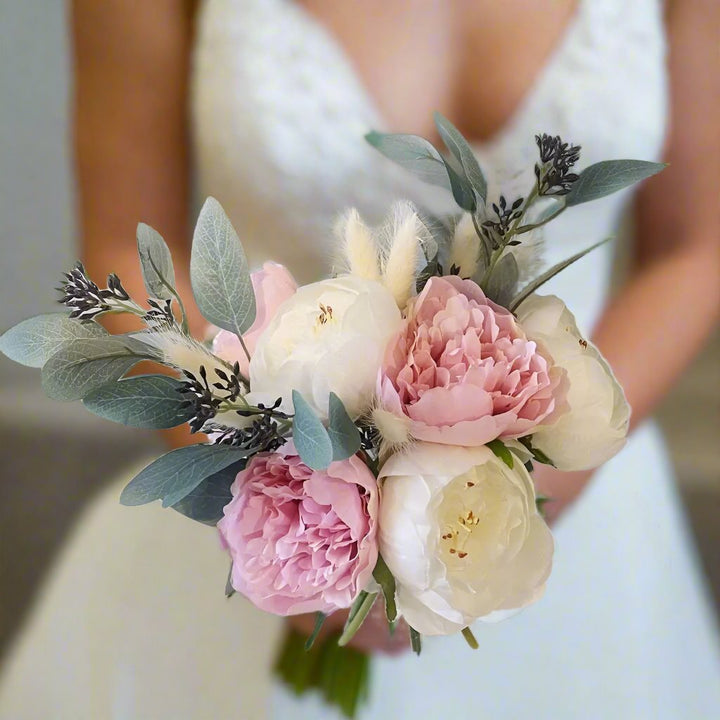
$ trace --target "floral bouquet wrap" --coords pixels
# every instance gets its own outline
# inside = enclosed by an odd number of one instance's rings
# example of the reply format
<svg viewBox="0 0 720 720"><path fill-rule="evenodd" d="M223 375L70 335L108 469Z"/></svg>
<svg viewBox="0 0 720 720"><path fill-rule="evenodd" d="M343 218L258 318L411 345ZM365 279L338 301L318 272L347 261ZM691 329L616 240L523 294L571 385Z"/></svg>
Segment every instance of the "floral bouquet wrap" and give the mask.
<svg viewBox="0 0 720 720"><path fill-rule="evenodd" d="M525 196L488 198L485 178L468 144L454 126L438 114L437 127L446 149L441 153L419 136L370 133L366 139L386 156L425 181L450 191L459 208L455 216L435 218L405 202L395 205L385 226L371 230L352 209L337 222L338 249L333 276L299 288L287 268L271 262L251 273L240 241L218 202L210 197L202 208L193 238L190 272L195 303L213 328L210 340L191 338L167 245L155 230L139 224L136 243L148 297L144 306L132 299L114 274L101 289L79 264L62 281L62 312L29 318L1 337L0 348L10 359L42 369L42 385L50 398L81 401L92 414L137 428L168 428L187 423L203 442L170 451L141 471L121 493L123 505L156 502L216 528L231 562L226 593L238 592L262 610L281 616L315 613L315 630L307 639L290 630L277 661L277 673L298 692L314 687L351 717L368 690L368 657L347 645L376 602L381 604L391 632L402 618L413 649L420 654L422 636L460 633L476 649L472 623L506 618L541 597L552 568L553 543L531 475L536 462L568 471L596 467L617 452L625 442L630 408L604 357L581 334L561 298L536 294L541 285L594 247L536 275L532 239L543 225L578 204L600 198L660 171L662 165L629 159L601 162L574 173L581 149L554 137L539 135L534 185ZM111 312L140 317L143 330L111 336L98 321ZM342 634L318 637L326 616L346 610ZM131 374L141 360L156 364L155 374Z"/></svg>

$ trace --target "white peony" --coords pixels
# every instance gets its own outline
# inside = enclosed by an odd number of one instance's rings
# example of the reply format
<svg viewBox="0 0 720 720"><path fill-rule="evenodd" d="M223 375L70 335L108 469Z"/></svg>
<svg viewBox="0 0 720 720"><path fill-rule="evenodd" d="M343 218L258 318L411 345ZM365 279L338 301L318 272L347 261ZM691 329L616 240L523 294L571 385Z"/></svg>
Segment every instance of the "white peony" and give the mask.
<svg viewBox="0 0 720 720"><path fill-rule="evenodd" d="M551 424L540 426L533 431L532 443L552 460L556 467L562 470L581 470L597 467L615 455L625 445L630 415L630 409L620 385L615 378L610 367L594 345L582 338L574 317L561 300L554 296L533 295L521 304L517 312L518 321L529 338L535 341L551 355L555 364L566 370L569 383L567 401L570 409Z"/></svg>
<svg viewBox="0 0 720 720"><path fill-rule="evenodd" d="M541 595L552 566L553 540L550 531L536 509L534 487L530 476L519 461L510 469L485 446L471 448L423 443L417 443L406 452L394 455L384 464L379 476L382 481L379 526L380 552L396 579L398 608L410 626L426 635L444 635L457 632L477 619L494 621L537 600Z"/></svg>
<svg viewBox="0 0 720 720"><path fill-rule="evenodd" d="M330 391L341 399L350 415L355 418L370 408L377 376L387 345L401 326L401 314L391 293L377 281L346 275L300 287L295 294L281 305L272 321L259 337L249 368L250 382L253 397L261 397L270 402L282 396L282 409L292 413L292 390L296 389L323 419L327 416Z"/></svg>

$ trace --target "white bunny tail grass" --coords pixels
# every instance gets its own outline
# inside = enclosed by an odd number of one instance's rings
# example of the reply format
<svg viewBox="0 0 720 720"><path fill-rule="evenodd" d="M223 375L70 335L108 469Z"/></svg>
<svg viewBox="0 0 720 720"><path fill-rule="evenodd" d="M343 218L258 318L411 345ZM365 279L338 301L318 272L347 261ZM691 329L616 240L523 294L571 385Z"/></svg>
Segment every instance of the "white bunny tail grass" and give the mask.
<svg viewBox="0 0 720 720"><path fill-rule="evenodd" d="M456 226L451 243L449 261L449 269L453 267L457 268L461 277L466 278L473 277L478 269L479 257L481 249L481 241L478 236L469 213L465 213Z"/></svg>
<svg viewBox="0 0 720 720"><path fill-rule="evenodd" d="M356 209L350 209L339 221L336 227L336 232L342 243L344 259L349 273L365 279L377 281L381 280L378 254L378 250L371 231L364 223Z"/></svg>
<svg viewBox="0 0 720 720"><path fill-rule="evenodd" d="M371 418L373 423L380 433L382 440L383 448L394 451L408 445L411 441L409 422L406 418L398 416L380 407L375 407L371 412Z"/></svg>
<svg viewBox="0 0 720 720"><path fill-rule="evenodd" d="M422 248L427 230L410 203L403 202L395 204L391 225L385 229L386 237L386 257L383 268L383 284L391 292L400 308L404 308L413 293L417 276L422 266L423 257Z"/></svg>

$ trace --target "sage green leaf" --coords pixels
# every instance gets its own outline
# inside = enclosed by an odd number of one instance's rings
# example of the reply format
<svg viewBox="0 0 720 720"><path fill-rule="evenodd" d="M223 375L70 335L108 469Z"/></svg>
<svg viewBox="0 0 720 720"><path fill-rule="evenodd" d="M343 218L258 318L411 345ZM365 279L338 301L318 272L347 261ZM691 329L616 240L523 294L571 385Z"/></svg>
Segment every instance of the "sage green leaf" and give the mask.
<svg viewBox="0 0 720 720"><path fill-rule="evenodd" d="M358 596L351 606L343 631L337 643L341 647L347 645L359 629L370 611L377 597L378 593L369 593L363 590Z"/></svg>
<svg viewBox="0 0 720 720"><path fill-rule="evenodd" d="M373 577L380 586L382 590L385 602L386 614L387 619L391 623L395 622L397 618L397 610L395 594L396 594L396 584L395 579L385 562L382 556L378 555L378 559L373 573Z"/></svg>
<svg viewBox="0 0 720 720"><path fill-rule="evenodd" d="M515 294L519 277L519 268L515 257L512 252L506 252L500 259L494 267L490 276L483 289L488 297L505 308L511 301Z"/></svg>
<svg viewBox="0 0 720 720"><path fill-rule="evenodd" d="M182 384L178 379L163 375L144 375L121 379L115 383L102 386L83 398L84 405L90 412L111 421L138 428L162 429L175 427L189 420L195 411L191 408L182 406L186 398L178 391Z"/></svg>
<svg viewBox="0 0 720 720"><path fill-rule="evenodd" d="M189 518L205 524L215 526L223 516L223 509L232 499L231 487L236 478L237 474L245 468L247 459L241 459L200 481L199 485L178 502L172 505L172 508Z"/></svg>
<svg viewBox="0 0 720 720"><path fill-rule="evenodd" d="M442 158L444 164L449 178L451 191L456 202L462 209L472 213L476 212L477 206L476 197L472 187L463 172L457 170L451 161L445 158Z"/></svg>
<svg viewBox="0 0 720 720"><path fill-rule="evenodd" d="M143 278L147 292L152 298L171 299L176 296L175 285L175 274L170 251L162 236L151 227L143 223L139 223L137 229L137 247Z"/></svg>
<svg viewBox="0 0 720 720"><path fill-rule="evenodd" d="M566 206L572 206L604 197L656 174L665 168L666 164L639 160L621 159L604 161L591 165L582 171L565 198Z"/></svg>
<svg viewBox="0 0 720 720"><path fill-rule="evenodd" d="M305 644L304 648L306 652L311 649L324 623L327 616L323 613L318 611L316 614L315 626L311 634L308 638Z"/></svg>
<svg viewBox="0 0 720 720"><path fill-rule="evenodd" d="M348 414L341 400L335 393L331 392L329 398L329 415L328 432L332 445L333 460L337 461L346 459L357 453L361 446L361 439L359 431Z"/></svg>
<svg viewBox="0 0 720 720"><path fill-rule="evenodd" d="M389 134L372 131L365 136L368 143L377 149L386 157L413 174L424 182L442 187L448 190L452 190L450 181L443 158L430 142L419 136L406 134Z"/></svg>
<svg viewBox="0 0 720 720"><path fill-rule="evenodd" d="M294 408L293 431L293 441L300 457L307 466L316 470L322 470L328 467L333 459L333 446L329 435L321 421L299 392L293 389L292 396Z"/></svg>
<svg viewBox="0 0 720 720"><path fill-rule="evenodd" d="M142 505L159 499L163 499L163 507L174 506L194 490L203 480L250 455L253 451L222 445L196 444L173 450L160 457L136 475L124 489L119 500L124 505Z"/></svg>
<svg viewBox="0 0 720 720"><path fill-rule="evenodd" d="M527 298L543 285L560 272L595 249L608 242L612 238L608 237L579 252L567 259L556 264L526 285L512 300L508 306L509 309L514 312L520 305Z"/></svg>
<svg viewBox="0 0 720 720"><path fill-rule="evenodd" d="M192 290L199 309L206 319L221 328L240 335L247 331L254 322L256 314L256 304L246 257L240 241L218 200L209 197L203 206L194 232L190 266Z"/></svg>
<svg viewBox="0 0 720 720"><path fill-rule="evenodd" d="M461 166L465 176L479 197L485 202L487 193L487 183L476 157L471 148L463 136L451 122L437 111L434 116L435 123L442 140Z"/></svg>
<svg viewBox="0 0 720 720"><path fill-rule="evenodd" d="M108 336L98 338L80 339L65 343L44 365L42 371L42 385L46 394L53 399L65 401L79 400L106 384L115 382L140 360L147 359L154 359L154 354L144 350L141 343L122 336Z"/></svg>
<svg viewBox="0 0 720 720"><path fill-rule="evenodd" d="M487 447L512 470L514 463L512 454L502 441L497 439L487 443Z"/></svg>
<svg viewBox="0 0 720 720"><path fill-rule="evenodd" d="M108 332L96 322L83 322L61 313L39 315L25 320L6 331L0 338L0 351L12 360L25 366L39 368L43 366L51 356L57 352L64 343L82 339L108 337Z"/></svg>

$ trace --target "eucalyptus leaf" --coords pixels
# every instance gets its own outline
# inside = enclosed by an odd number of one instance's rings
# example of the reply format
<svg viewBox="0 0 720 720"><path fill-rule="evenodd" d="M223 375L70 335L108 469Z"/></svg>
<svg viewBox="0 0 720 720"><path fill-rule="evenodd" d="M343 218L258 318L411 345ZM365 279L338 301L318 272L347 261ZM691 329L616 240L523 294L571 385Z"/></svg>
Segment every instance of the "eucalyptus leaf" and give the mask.
<svg viewBox="0 0 720 720"><path fill-rule="evenodd" d="M175 285L175 274L170 251L162 236L151 227L143 223L139 223L137 229L137 247L143 278L147 292L152 298L171 299L176 296Z"/></svg>
<svg viewBox="0 0 720 720"><path fill-rule="evenodd" d="M232 499L231 487L236 478L237 474L245 468L247 460L241 459L207 477L180 501L172 505L172 508L189 518L214 527L223 516L223 509Z"/></svg>
<svg viewBox="0 0 720 720"><path fill-rule="evenodd" d="M430 142L419 136L406 134L389 134L372 131L364 136L368 143L377 149L386 157L402 167L424 182L442 187L448 190L452 189L443 158Z"/></svg>
<svg viewBox="0 0 720 720"><path fill-rule="evenodd" d="M25 366L39 368L43 366L51 356L57 352L64 343L84 339L108 337L108 332L96 322L84 322L69 317L63 313L42 314L25 320L6 331L0 338L0 351L12 360Z"/></svg>
<svg viewBox="0 0 720 720"><path fill-rule="evenodd" d="M434 116L435 123L442 140L461 166L465 176L479 197L485 202L487 194L487 183L476 157L471 148L463 136L451 122L437 111Z"/></svg>
<svg viewBox="0 0 720 720"><path fill-rule="evenodd" d="M463 172L456 169L452 161L442 157L449 178L451 191L456 202L462 209L472 213L476 212L477 206L476 196L470 183Z"/></svg>
<svg viewBox="0 0 720 720"><path fill-rule="evenodd" d="M555 265L529 283L513 298L508 307L513 312L519 307L522 302L543 285L560 272L595 249L608 242L613 238L609 237L598 242Z"/></svg>
<svg viewBox="0 0 720 720"><path fill-rule="evenodd" d="M180 393L181 382L175 378L164 375L141 375L122 379L115 383L102 386L83 398L84 405L90 412L111 421L138 428L162 429L175 427L191 419L194 413L193 407L181 407L186 399Z"/></svg>
<svg viewBox="0 0 720 720"><path fill-rule="evenodd" d="M500 259L494 267L490 276L483 289L488 297L502 306L505 307L510 303L516 291L519 277L519 268L515 257L512 252L506 252Z"/></svg>
<svg viewBox="0 0 720 720"><path fill-rule="evenodd" d="M120 336L107 336L98 338L79 339L64 344L44 365L42 371L42 385L46 394L53 399L65 401L79 400L106 384L115 382L140 360L147 359L154 359L155 355L144 349L142 343Z"/></svg>
<svg viewBox="0 0 720 720"><path fill-rule="evenodd" d="M514 465L513 455L501 440L496 439L488 443L487 442L487 447L512 470Z"/></svg>
<svg viewBox="0 0 720 720"><path fill-rule="evenodd" d="M601 161L584 169L574 183L565 198L566 206L572 206L604 197L656 174L665 168L665 164L639 160L622 159L616 160Z"/></svg>
<svg viewBox="0 0 720 720"><path fill-rule="evenodd" d="M256 304L246 257L239 239L223 209L215 198L209 197L203 206L194 232L190 267L192 290L199 309L206 319L221 328L240 335L250 328L256 318Z"/></svg>
<svg viewBox="0 0 720 720"><path fill-rule="evenodd" d="M164 454L136 475L123 490L120 499L121 504L132 506L145 504L162 498L164 507L174 506L198 487L203 480L252 454L252 450L244 450L230 446L220 445L197 444L176 449Z"/></svg>
<svg viewBox="0 0 720 720"><path fill-rule="evenodd" d="M333 446L330 436L321 421L299 392L293 389L292 396L294 408L293 431L293 441L300 457L305 464L314 470L323 470L333 461Z"/></svg>
<svg viewBox="0 0 720 720"><path fill-rule="evenodd" d="M335 393L331 392L329 398L329 411L328 434L332 444L333 461L337 461L346 459L357 453L361 446L361 439L359 431L348 414L341 400Z"/></svg>

